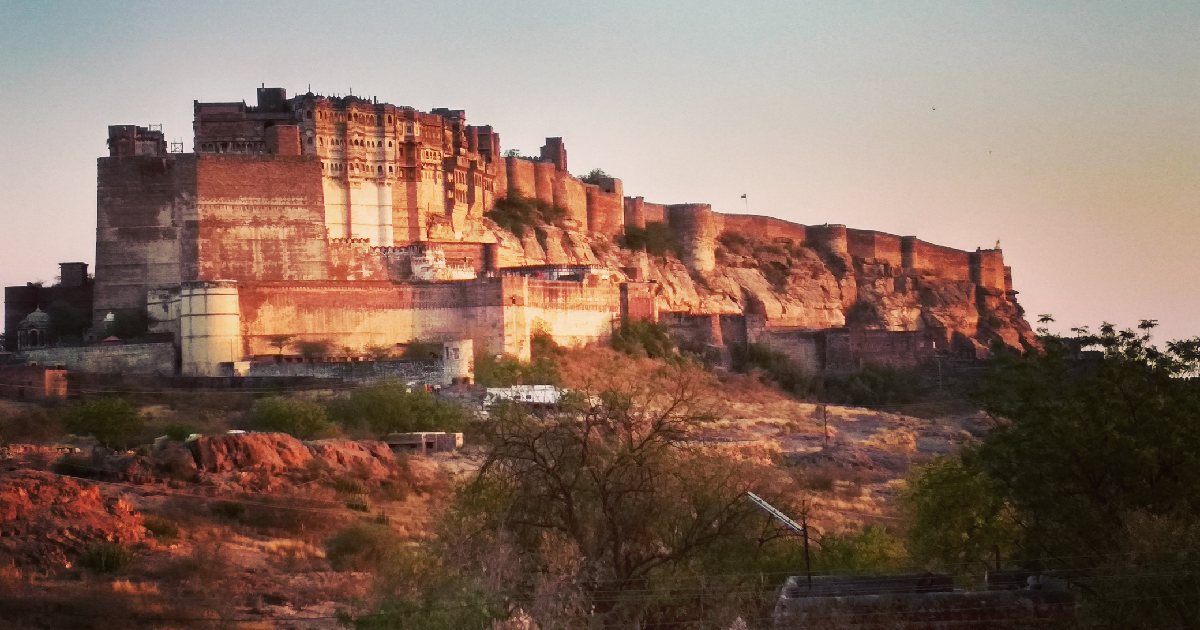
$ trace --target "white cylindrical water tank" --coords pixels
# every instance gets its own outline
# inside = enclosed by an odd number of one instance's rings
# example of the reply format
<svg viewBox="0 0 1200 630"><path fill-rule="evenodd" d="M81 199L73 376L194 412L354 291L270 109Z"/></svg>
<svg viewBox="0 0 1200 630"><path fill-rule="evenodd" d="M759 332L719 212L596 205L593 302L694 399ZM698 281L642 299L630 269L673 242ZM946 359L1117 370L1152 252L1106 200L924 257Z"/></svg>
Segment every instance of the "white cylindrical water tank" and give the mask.
<svg viewBox="0 0 1200 630"><path fill-rule="evenodd" d="M181 373L188 376L223 376L222 364L242 360L242 346L240 312L237 283L233 281L206 281L181 284L179 305Z"/></svg>

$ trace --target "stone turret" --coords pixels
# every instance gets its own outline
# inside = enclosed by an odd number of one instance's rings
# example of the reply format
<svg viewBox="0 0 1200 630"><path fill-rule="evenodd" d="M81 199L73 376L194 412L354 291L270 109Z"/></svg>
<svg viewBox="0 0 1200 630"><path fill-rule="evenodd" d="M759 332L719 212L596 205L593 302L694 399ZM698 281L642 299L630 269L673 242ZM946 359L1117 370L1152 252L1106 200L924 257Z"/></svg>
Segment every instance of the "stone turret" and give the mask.
<svg viewBox="0 0 1200 630"><path fill-rule="evenodd" d="M700 273L709 273L713 271L716 263L715 252L717 239L723 230L723 222L721 216L712 211L711 205L687 203L667 206L669 226L678 238L682 250L681 256L687 268Z"/></svg>
<svg viewBox="0 0 1200 630"><path fill-rule="evenodd" d="M548 137L545 144L540 148L540 156L542 160L552 163L558 172L568 172L567 153L562 137Z"/></svg>

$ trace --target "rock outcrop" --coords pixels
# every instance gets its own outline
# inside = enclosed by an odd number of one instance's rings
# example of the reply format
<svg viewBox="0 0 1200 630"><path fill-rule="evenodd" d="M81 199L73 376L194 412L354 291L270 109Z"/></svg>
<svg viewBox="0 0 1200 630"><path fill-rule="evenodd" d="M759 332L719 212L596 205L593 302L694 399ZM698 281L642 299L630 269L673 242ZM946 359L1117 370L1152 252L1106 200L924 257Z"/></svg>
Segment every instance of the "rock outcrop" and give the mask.
<svg viewBox="0 0 1200 630"><path fill-rule="evenodd" d="M102 542L130 544L142 541L146 534L140 515L123 498L103 495L98 485L41 471L17 470L8 472L0 478L0 564L48 569L69 566L77 556L93 545Z"/></svg>
<svg viewBox="0 0 1200 630"><path fill-rule="evenodd" d="M334 439L305 442L284 433L248 433L242 434L200 437L189 444L200 473L258 472L276 474L314 467L334 473L352 473L367 480L377 480L387 478L395 470L396 458L383 442Z"/></svg>
<svg viewBox="0 0 1200 630"><path fill-rule="evenodd" d="M965 269L942 275L935 270L905 270L886 260L856 256L788 238L763 239L754 234L723 233L715 250L716 265L711 272L700 273L687 267L675 254L652 256L620 248L607 238L549 226L541 228L543 237L539 240L531 229L521 239L491 224L504 260L511 266L555 264L570 265L603 265L631 275L638 269L658 286L658 306L661 312L734 315L752 313L764 316L771 326L822 329L851 325L869 329L901 331L936 330L961 351L983 353L994 340L1015 348L1036 346L1037 340L1012 291L986 287L966 279Z"/></svg>

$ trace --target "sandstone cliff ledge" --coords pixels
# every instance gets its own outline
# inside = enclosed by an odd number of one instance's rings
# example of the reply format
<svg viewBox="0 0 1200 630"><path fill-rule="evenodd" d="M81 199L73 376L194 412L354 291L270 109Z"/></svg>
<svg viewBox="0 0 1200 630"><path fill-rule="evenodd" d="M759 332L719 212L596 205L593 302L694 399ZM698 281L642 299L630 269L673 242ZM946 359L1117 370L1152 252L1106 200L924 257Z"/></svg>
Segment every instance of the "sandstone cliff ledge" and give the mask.
<svg viewBox="0 0 1200 630"><path fill-rule="evenodd" d="M660 313L759 316L768 327L818 330L848 326L870 330L930 331L960 352L982 355L995 340L1014 348L1034 347L1037 341L1012 288L1010 273L999 250L960 251L926 243L917 239L836 226L805 226L770 218L729 215L700 211L720 224L714 238L703 239L677 219L669 223L673 244L659 256L621 246L624 241L564 226L544 225L519 237L492 224L488 230L495 236L502 266L555 265L597 265L618 269L625 278L655 281Z"/></svg>

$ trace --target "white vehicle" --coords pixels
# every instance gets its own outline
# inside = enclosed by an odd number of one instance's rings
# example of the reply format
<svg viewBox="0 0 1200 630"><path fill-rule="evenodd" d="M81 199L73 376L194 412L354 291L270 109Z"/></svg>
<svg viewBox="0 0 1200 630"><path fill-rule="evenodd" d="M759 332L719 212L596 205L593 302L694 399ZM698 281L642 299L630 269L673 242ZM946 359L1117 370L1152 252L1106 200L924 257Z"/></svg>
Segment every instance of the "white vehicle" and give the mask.
<svg viewBox="0 0 1200 630"><path fill-rule="evenodd" d="M484 404L487 408L499 401L510 401L533 405L556 405L561 401L564 391L553 385L515 385L510 387L494 388L487 388Z"/></svg>

